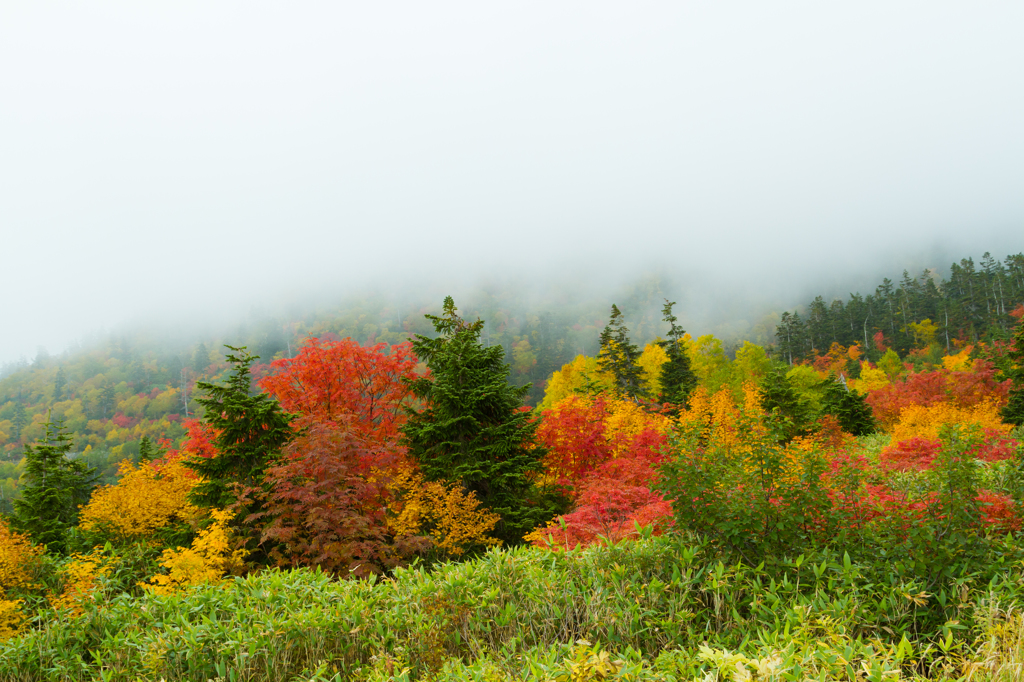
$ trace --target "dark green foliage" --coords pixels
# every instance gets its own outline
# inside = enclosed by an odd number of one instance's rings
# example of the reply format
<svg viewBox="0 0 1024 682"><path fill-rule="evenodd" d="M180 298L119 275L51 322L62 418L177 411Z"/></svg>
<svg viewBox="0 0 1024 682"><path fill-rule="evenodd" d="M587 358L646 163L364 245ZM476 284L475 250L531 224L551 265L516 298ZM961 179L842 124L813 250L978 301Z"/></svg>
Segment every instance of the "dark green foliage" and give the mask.
<svg viewBox="0 0 1024 682"><path fill-rule="evenodd" d="M625 326L622 314L614 303L611 308L611 316L609 322L600 335L600 344L601 348L598 358L599 367L613 377L614 389L622 396L635 399L644 395L642 372L638 364L641 353L637 346L631 343L628 335L629 329Z"/></svg>
<svg viewBox="0 0 1024 682"><path fill-rule="evenodd" d="M1001 414L1003 421L1019 426L1024 425L1024 321L1022 321L1015 334L1013 348L1008 354L1009 360L1016 365L1005 373L1012 382L1007 405L1003 407Z"/></svg>
<svg viewBox="0 0 1024 682"><path fill-rule="evenodd" d="M931 343L936 352L950 352L955 339L974 343L983 338L994 339L1005 338L1014 323L1012 312L1024 297L1024 254L1009 255L1001 263L986 252L978 265L969 257L950 265L949 278L936 282L936 270L925 270L915 278L905 271L899 285L887 278L869 295L851 294L849 301L835 300L828 304L819 296L806 307L806 320L797 314L783 313L776 329L775 357L788 363L813 358L816 353L824 353L834 342L845 346L860 344L869 360L875 361L877 350L872 341L876 331L884 334L885 344L904 356L922 341L915 338L911 324L929 319L939 328Z"/></svg>
<svg viewBox="0 0 1024 682"><path fill-rule="evenodd" d="M664 320L670 324L668 339L659 342L668 356L668 360L661 369L662 400L679 407L685 407L688 403L689 396L697 384L698 379L692 369L689 357L683 344L684 330L676 324L678 318L671 312L675 303L667 300L663 308Z"/></svg>
<svg viewBox="0 0 1024 682"><path fill-rule="evenodd" d="M823 395L822 400L822 413L831 415L836 418L843 430L856 436L862 436L874 432L876 425L871 408L866 401L866 397L850 390L844 381L840 381L833 376L822 382Z"/></svg>
<svg viewBox="0 0 1024 682"><path fill-rule="evenodd" d="M138 461L151 461L157 459L163 455L164 453L162 448L154 444L148 436L143 436L139 443L139 452Z"/></svg>
<svg viewBox="0 0 1024 682"><path fill-rule="evenodd" d="M504 361L504 350L499 346L484 347L480 340L483 321L468 323L458 316L452 298L446 297L442 316L427 315L439 336L432 339L418 334L413 342L414 353L429 367L430 374L412 381L411 390L423 407L418 410L410 409L409 419L402 429L411 455L419 463L422 473L430 480L455 480L477 495L482 503L502 517L493 534L507 543L517 542L534 527L549 520L555 512L551 502L531 481L542 472L541 462L546 450L535 446L534 435L537 424L523 407L523 399L529 387L511 387L507 382L509 367Z"/></svg>
<svg viewBox="0 0 1024 682"><path fill-rule="evenodd" d="M251 384L250 366L260 357L249 354L245 347L226 346L230 351L226 356L227 361L235 366L226 386L199 381L196 386L206 394L196 399L205 409L204 421L219 432L214 442L219 454L209 459L194 458L185 464L205 480L192 490L191 499L196 505L214 508L224 508L237 501L238 487L253 488L262 486L264 472L294 435L290 425L293 417L282 410L276 399L263 393L250 396Z"/></svg>
<svg viewBox="0 0 1024 682"><path fill-rule="evenodd" d="M194 352L192 362L194 373L198 376L203 375L210 363L209 352L204 342L200 342Z"/></svg>
<svg viewBox="0 0 1024 682"><path fill-rule="evenodd" d="M35 542L46 545L49 551L64 552L67 531L77 524L79 506L87 502L95 481L95 470L79 459L68 459L73 444L71 438L63 429L63 423L46 421L44 438L37 445L25 445L25 468L22 480L21 497L14 502L13 522L17 529L28 534Z"/></svg>
<svg viewBox="0 0 1024 682"><path fill-rule="evenodd" d="M758 392L762 407L768 413L773 429L782 441L787 441L798 435L804 435L808 433L814 417L814 409L795 389L786 374L786 368L777 366L768 371L759 386Z"/></svg>
<svg viewBox="0 0 1024 682"><path fill-rule="evenodd" d="M65 389L67 382L63 367L58 367L55 377L53 399L56 402L64 400Z"/></svg>

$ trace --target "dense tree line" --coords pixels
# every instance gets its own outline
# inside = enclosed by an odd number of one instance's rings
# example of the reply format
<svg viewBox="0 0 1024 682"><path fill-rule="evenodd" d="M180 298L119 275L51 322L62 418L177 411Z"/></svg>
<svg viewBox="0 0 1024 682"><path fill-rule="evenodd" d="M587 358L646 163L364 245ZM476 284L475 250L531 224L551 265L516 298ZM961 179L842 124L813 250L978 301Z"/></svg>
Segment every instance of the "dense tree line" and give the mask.
<svg viewBox="0 0 1024 682"><path fill-rule="evenodd" d="M845 303L840 299L827 301L819 295L801 311L784 312L776 330L775 354L790 364L827 352L833 342L846 346L859 344L869 352L893 348L903 356L913 348L921 348L937 342L947 353L959 342L974 343L983 339L1009 339L1015 321L1010 313L1024 303L1024 252L1008 256L1001 262L986 252L979 264L969 257L951 265L948 279L940 278L934 269L924 271L915 277L905 270L898 284L887 278L870 294L852 293Z"/></svg>

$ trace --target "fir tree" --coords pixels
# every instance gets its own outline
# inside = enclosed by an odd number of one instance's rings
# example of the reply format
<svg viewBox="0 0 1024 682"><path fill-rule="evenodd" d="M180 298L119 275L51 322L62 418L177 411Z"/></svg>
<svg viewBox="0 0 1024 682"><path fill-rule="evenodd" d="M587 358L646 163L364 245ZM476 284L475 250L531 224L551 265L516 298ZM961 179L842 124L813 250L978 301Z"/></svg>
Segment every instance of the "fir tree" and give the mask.
<svg viewBox="0 0 1024 682"><path fill-rule="evenodd" d="M638 364L641 352L630 340L628 336L629 329L625 326L621 312L614 303L611 308L611 316L609 322L600 335L600 349L598 359L599 367L613 377L615 391L626 397L636 399L644 396L642 371Z"/></svg>
<svg viewBox="0 0 1024 682"><path fill-rule="evenodd" d="M58 402L64 400L64 396L66 384L66 377L62 367L58 367L55 378L54 385L53 401Z"/></svg>
<svg viewBox="0 0 1024 682"><path fill-rule="evenodd" d="M1012 380L1008 403L1002 408L1001 415L1005 422L1019 426L1024 425L1024 319L1016 331L1013 348L1007 355L1016 366L1005 373Z"/></svg>
<svg viewBox="0 0 1024 682"><path fill-rule="evenodd" d="M418 334L413 342L413 350L431 373L411 381L412 394L421 401L422 409L411 409L403 431L410 455L419 463L421 471L428 480L456 480L502 518L494 534L508 544L521 541L523 535L551 518L555 512L554 502L533 484L541 472L545 449L535 446L534 435L537 424L522 404L530 386L515 387L508 385L509 365L504 362L504 349L499 345L484 347L480 341L483 321L468 323L458 316L452 297L446 297L442 316L427 315L438 336L432 339Z"/></svg>
<svg viewBox="0 0 1024 682"><path fill-rule="evenodd" d="M758 394L762 408L770 415L769 419L779 439L787 442L797 435L806 435L813 418L813 409L804 398L797 393L787 375L785 367L775 367L767 372L759 385Z"/></svg>
<svg viewBox="0 0 1024 682"><path fill-rule="evenodd" d="M257 488L262 486L264 473L268 466L277 459L282 448L295 434L290 426L293 416L283 411L276 399L264 393L251 395L251 364L260 357L249 354L245 347L226 346L230 351L226 356L227 361L236 365L226 385L218 385L207 382L198 382L196 386L206 394L196 399L205 409L204 421L216 430L217 455L210 458L193 458L185 464L204 479L193 489L190 498L195 505L213 508L225 508L236 501L239 488Z"/></svg>
<svg viewBox="0 0 1024 682"><path fill-rule="evenodd" d="M866 397L850 390L845 382L833 376L823 382L822 413L834 416L839 423L843 430L855 436L862 436L871 433L875 430L875 422L871 408L866 401Z"/></svg>
<svg viewBox="0 0 1024 682"><path fill-rule="evenodd" d="M686 407L691 393L697 384L697 376L692 370L690 360L685 348L683 338L685 331L676 324L677 320L672 311L675 302L671 302L666 299L666 303L663 309L664 320L670 324L670 330L668 334L668 340L659 341L659 345L664 348L668 357L668 361L662 365L661 372L662 400L678 407Z"/></svg>
<svg viewBox="0 0 1024 682"><path fill-rule="evenodd" d="M194 352L192 362L193 367L192 368L197 376L202 376L205 372L210 363L209 352L204 342L200 342Z"/></svg>
<svg viewBox="0 0 1024 682"><path fill-rule="evenodd" d="M45 431L43 439L36 445L25 445L25 468L22 480L21 497L14 502L13 522L16 528L53 552L64 553L67 531L77 524L79 506L86 503L96 480L95 470L80 459L68 459L73 444L71 437L64 430L63 423L47 421L44 425Z"/></svg>

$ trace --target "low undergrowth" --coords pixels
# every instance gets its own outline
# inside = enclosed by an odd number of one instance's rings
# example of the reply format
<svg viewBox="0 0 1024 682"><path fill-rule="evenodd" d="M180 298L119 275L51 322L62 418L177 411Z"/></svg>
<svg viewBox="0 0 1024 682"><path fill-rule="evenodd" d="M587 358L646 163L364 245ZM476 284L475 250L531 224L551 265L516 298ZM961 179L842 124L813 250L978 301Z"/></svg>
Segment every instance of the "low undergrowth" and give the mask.
<svg viewBox="0 0 1024 682"><path fill-rule="evenodd" d="M0 643L0 680L298 680L477 679L600 680L894 679L898 676L986 678L1011 671L1020 659L1022 575L1015 549L996 539L986 574L963 568L951 574L940 591L926 592L921 580L886 563L856 563L847 556L827 552L767 560L757 567L723 561L708 545L689 538L647 536L635 541L563 552L529 548L495 550L465 563L397 570L393 578L339 581L310 569L274 570L169 594L120 595L85 607L81 615L47 613L24 635Z"/></svg>

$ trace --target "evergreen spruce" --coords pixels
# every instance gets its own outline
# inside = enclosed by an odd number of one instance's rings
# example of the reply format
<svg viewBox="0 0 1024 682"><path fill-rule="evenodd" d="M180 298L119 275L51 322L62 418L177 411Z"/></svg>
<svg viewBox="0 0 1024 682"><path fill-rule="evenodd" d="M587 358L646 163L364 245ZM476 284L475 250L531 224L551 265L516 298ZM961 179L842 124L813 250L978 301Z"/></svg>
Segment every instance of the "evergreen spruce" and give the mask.
<svg viewBox="0 0 1024 682"><path fill-rule="evenodd" d="M787 442L797 435L806 435L813 420L813 409L803 397L798 394L788 377L786 367L773 367L766 374L759 385L758 394L762 408L770 417L770 421L779 439Z"/></svg>
<svg viewBox="0 0 1024 682"><path fill-rule="evenodd" d="M600 335L600 349L598 359L599 368L613 377L613 384L615 392L622 396L634 399L644 397L643 379L641 369L638 363L641 353L637 346L631 343L628 335L629 329L625 326L621 312L614 303L611 307L611 316L609 322Z"/></svg>
<svg viewBox="0 0 1024 682"><path fill-rule="evenodd" d="M65 374L62 367L58 367L55 378L54 385L53 401L58 402L64 400L65 388L67 383Z"/></svg>
<svg viewBox="0 0 1024 682"><path fill-rule="evenodd" d="M204 421L217 431L217 455L210 458L193 458L184 464L202 477L203 481L193 489L190 498L195 505L212 508L224 508L236 502L238 488L257 488L263 485L264 472L294 435L290 426L293 416L283 411L276 399L264 393L251 395L251 364L260 357L249 354L245 347L225 346L230 350L225 359L235 366L227 385L218 385L207 382L198 382L196 386L206 394L195 400L205 408Z"/></svg>
<svg viewBox="0 0 1024 682"><path fill-rule="evenodd" d="M426 479L458 481L501 518L494 535L507 543L519 542L526 533L549 520L555 513L555 502L533 484L541 472L545 450L534 443L537 424L522 404L530 386L515 387L508 385L509 365L504 362L504 349L499 345L484 347L480 342L483 321L467 323L460 317L451 297L446 297L442 316L427 315L438 336L432 339L418 334L413 342L414 353L429 367L430 374L411 381L412 392L422 405L419 410L411 409L403 431L410 455L418 462Z"/></svg>
<svg viewBox="0 0 1024 682"><path fill-rule="evenodd" d="M661 376L662 400L680 408L686 408L690 395L697 384L697 377L691 367L690 359L686 351L683 340L685 331L676 324L677 319L671 311L676 302L669 302L666 298L666 303L663 309L664 320L670 324L670 329L667 340L660 341L659 345L664 348L669 360L661 366Z"/></svg>
<svg viewBox="0 0 1024 682"><path fill-rule="evenodd" d="M29 535L34 542L45 545L49 551L63 553L66 549L65 541L68 530L75 526L78 520L79 506L86 503L96 480L95 470L80 459L68 459L73 444L70 435L66 433L62 422L47 421L43 438L37 445L25 445L25 469L21 481L21 497L14 501L13 525L16 529Z"/></svg>
<svg viewBox="0 0 1024 682"><path fill-rule="evenodd" d="M862 436L874 432L876 425L871 408L866 401L866 397L850 390L844 382L833 376L823 382L822 413L831 415L836 418L843 430L855 436Z"/></svg>
<svg viewBox="0 0 1024 682"><path fill-rule="evenodd" d="M193 370L197 376L202 376L205 372L210 363L209 352L204 342L200 342L194 352L192 360Z"/></svg>
<svg viewBox="0 0 1024 682"><path fill-rule="evenodd" d="M1015 335L1013 349L1007 354L1015 366L1005 373L1012 380L1008 403L1002 409L1001 414L1003 421L1018 426L1024 425L1024 320L1019 325Z"/></svg>

